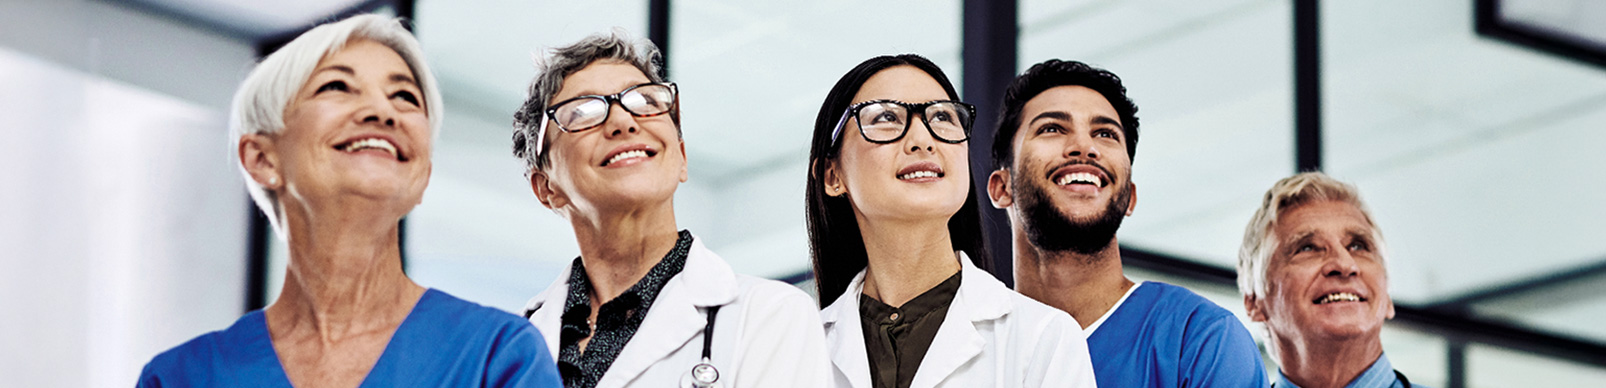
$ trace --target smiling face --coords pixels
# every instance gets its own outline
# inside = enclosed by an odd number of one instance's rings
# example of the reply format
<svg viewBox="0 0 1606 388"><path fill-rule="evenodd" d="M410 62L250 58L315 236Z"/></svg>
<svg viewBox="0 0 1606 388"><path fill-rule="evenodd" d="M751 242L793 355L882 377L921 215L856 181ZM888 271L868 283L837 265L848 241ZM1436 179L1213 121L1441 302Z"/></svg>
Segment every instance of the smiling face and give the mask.
<svg viewBox="0 0 1606 388"><path fill-rule="evenodd" d="M937 140L919 117L912 117L907 132L901 139L887 144L870 143L861 135L857 119L850 119L841 133L841 150L822 180L827 195L838 196L846 194L860 217L878 219L901 219L912 220L937 217L945 221L962 208L970 189L968 157L968 142L953 144ZM853 97L853 103L883 99L914 103L951 99L933 77L916 67L904 65L887 68L870 77Z"/></svg>
<svg viewBox="0 0 1606 388"><path fill-rule="evenodd" d="M604 209L634 209L645 205L670 203L679 183L687 181L688 176L684 145L670 114L636 118L618 104L610 104L608 119L596 127L572 133L562 131L552 120L545 120L550 165L531 174L531 183L544 205L555 209L572 208L586 214L594 214ZM597 61L565 78L559 92L550 100L559 102L583 95L611 95L651 80L637 68L627 63L612 61Z"/></svg>
<svg viewBox="0 0 1606 388"><path fill-rule="evenodd" d="M1320 339L1341 340L1359 337L1377 339L1384 321L1394 315L1392 300L1388 294L1385 266L1374 237L1373 227L1359 208L1346 202L1326 200L1298 205L1279 214L1271 236L1277 240L1266 271L1267 290L1265 296L1247 304L1251 318L1256 321L1263 321L1276 336L1291 339Z"/></svg>
<svg viewBox="0 0 1606 388"><path fill-rule="evenodd" d="M1056 251L1069 250L1084 254L1096 253L1108 247L1123 217L1130 213L1135 203L1135 188L1130 179L1131 161L1126 151L1126 143L1118 113L1103 95L1087 87L1073 85L1050 88L1027 101L1022 108L1022 118L1013 146L1015 156L1008 171L996 171L988 184L995 206L1009 207L1014 220L1040 249Z"/></svg>
<svg viewBox="0 0 1606 388"><path fill-rule="evenodd" d="M285 128L277 134L248 135L241 140L258 144L263 152L262 157L243 157L242 160L273 160L271 171L259 170L254 174L268 188L279 192L285 201L306 204L352 196L392 203L398 218L419 202L430 175L431 132L423 105L422 94L411 69L394 50L374 41L356 40L321 60L303 87L293 97L284 113ZM247 170L264 165L247 162Z"/></svg>

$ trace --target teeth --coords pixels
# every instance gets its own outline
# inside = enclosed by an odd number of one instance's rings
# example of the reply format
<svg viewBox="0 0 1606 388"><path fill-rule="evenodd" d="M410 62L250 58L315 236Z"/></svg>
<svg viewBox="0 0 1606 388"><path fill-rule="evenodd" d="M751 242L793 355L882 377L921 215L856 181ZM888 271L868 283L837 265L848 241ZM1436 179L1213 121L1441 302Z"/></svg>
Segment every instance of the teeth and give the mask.
<svg viewBox="0 0 1606 388"><path fill-rule="evenodd" d="M609 159L604 165L611 164L618 161L632 158L643 157L643 158L648 156L646 150L633 150L620 153Z"/></svg>
<svg viewBox="0 0 1606 388"><path fill-rule="evenodd" d="M1062 185L1066 185L1078 183L1090 184L1101 187L1103 186L1101 179L1096 174L1081 172L1072 173L1061 176L1057 184Z"/></svg>
<svg viewBox="0 0 1606 388"><path fill-rule="evenodd" d="M385 151L393 156L397 156L397 151L395 146L388 141L376 138L368 138L349 143L340 150L347 152L356 152L365 149L377 149Z"/></svg>
<svg viewBox="0 0 1606 388"><path fill-rule="evenodd" d="M1338 292L1336 293L1329 294L1317 300L1317 304L1324 304L1334 302L1342 302L1346 301L1351 302L1357 302L1361 300L1360 296L1346 292Z"/></svg>
<svg viewBox="0 0 1606 388"><path fill-rule="evenodd" d="M933 171L920 170L922 171L916 171L900 175L897 178L901 180L914 179L932 177L939 177L939 174Z"/></svg>

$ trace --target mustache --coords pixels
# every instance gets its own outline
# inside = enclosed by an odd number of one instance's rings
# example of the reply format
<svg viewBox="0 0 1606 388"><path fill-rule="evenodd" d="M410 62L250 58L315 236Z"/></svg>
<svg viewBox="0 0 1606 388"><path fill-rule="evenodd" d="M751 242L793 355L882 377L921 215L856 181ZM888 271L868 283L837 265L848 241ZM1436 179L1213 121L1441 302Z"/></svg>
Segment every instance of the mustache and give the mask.
<svg viewBox="0 0 1606 388"><path fill-rule="evenodd" d="M1061 164L1047 170L1044 177L1052 182L1055 171L1071 166L1078 165L1088 165L1098 169L1113 182L1117 177L1106 167L1094 161L1079 159L1074 159Z"/></svg>

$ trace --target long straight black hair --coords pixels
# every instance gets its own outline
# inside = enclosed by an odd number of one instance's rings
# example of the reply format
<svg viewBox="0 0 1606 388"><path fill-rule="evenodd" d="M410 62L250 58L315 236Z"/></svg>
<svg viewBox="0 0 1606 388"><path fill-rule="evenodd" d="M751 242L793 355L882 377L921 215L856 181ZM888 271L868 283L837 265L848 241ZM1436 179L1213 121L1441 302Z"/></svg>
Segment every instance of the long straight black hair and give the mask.
<svg viewBox="0 0 1606 388"><path fill-rule="evenodd" d="M827 307L843 294L854 277L867 266L867 251L850 202L846 197L831 197L825 192L822 178L830 163L837 159L841 144L832 144L831 136L840 119L864 83L876 73L895 66L912 66L925 72L940 84L950 99L958 101L960 97L942 70L928 59L913 53L893 56L880 56L864 61L844 75L829 92L816 118L809 157L810 165L806 189L807 217L810 248L820 306ZM979 268L992 272L981 224L976 189L967 175L968 196L962 208L949 219L948 227L953 250L964 251ZM839 137L857 136L854 130L844 128Z"/></svg>

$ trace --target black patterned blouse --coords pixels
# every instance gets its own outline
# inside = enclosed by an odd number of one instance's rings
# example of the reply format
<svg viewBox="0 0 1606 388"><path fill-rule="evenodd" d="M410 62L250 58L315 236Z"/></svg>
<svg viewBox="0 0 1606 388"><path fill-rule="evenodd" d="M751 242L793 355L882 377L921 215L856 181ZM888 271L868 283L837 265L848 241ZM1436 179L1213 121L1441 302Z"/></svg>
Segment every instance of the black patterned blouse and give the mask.
<svg viewBox="0 0 1606 388"><path fill-rule="evenodd" d="M619 296L600 307L595 327L596 331L582 353L579 348L579 341L591 334L591 328L587 321L591 311L590 296L592 288L580 257L573 261L562 319L558 366L565 388L593 388L639 328L648 310L668 280L683 270L693 239L689 231L681 230L675 247L638 282Z"/></svg>

